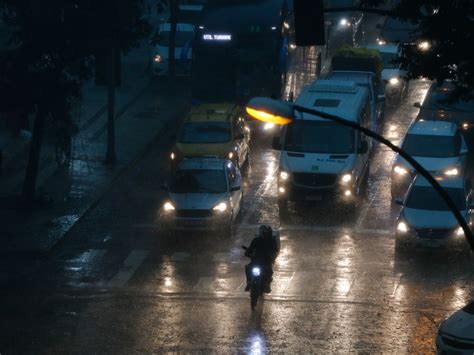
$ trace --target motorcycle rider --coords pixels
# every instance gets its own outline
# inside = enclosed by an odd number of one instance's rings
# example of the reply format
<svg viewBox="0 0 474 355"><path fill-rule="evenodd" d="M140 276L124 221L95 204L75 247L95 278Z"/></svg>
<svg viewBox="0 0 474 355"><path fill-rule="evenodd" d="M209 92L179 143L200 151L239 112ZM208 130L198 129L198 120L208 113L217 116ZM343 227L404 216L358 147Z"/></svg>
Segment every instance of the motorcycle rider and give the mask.
<svg viewBox="0 0 474 355"><path fill-rule="evenodd" d="M252 241L245 253L245 255L251 259L250 263L245 266L245 270L247 279L247 285L244 291L249 291L250 287L250 273L252 264L257 263L264 269L265 280L263 280L264 292L269 293L271 292L270 285L273 273L272 266L278 254L279 250L278 242L274 236L272 228L267 225L261 225L259 228L259 233Z"/></svg>

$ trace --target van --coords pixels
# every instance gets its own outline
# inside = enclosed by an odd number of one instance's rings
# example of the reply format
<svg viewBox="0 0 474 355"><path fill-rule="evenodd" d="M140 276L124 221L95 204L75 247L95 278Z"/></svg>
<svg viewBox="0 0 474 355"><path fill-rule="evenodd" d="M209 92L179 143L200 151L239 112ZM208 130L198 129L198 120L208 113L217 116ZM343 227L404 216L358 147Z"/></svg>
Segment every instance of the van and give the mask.
<svg viewBox="0 0 474 355"><path fill-rule="evenodd" d="M340 124L314 115L297 113L293 122L283 127L280 137L274 137L273 148L281 150L278 175L278 199L281 212L285 209L287 201L303 201L340 200L349 205L355 206L362 189L363 184L368 176L372 139L363 135L358 131ZM367 88L358 85L354 82L329 80L318 80L313 83L304 87L295 104L338 116L350 121L355 122L368 129L372 129L370 96Z"/></svg>

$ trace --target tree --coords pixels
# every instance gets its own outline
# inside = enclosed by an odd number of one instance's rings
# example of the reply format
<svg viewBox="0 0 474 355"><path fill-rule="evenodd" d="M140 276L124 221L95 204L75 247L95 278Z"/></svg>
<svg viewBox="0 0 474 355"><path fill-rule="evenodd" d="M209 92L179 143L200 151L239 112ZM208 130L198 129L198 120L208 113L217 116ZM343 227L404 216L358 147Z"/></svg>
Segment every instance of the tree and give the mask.
<svg viewBox="0 0 474 355"><path fill-rule="evenodd" d="M411 78L424 77L441 82L445 80L452 80L456 87L455 95L473 98L474 78L474 58L471 51L474 46L474 0L453 0L449 1L437 0L401 0L394 10L394 16L398 18L419 24L419 39L415 46L406 46L403 51L402 66L407 69Z"/></svg>
<svg viewBox="0 0 474 355"><path fill-rule="evenodd" d="M93 55L97 49L113 40L119 50L126 51L135 45L149 33L150 26L142 17L144 7L143 0L0 0L0 13L12 32L10 41L13 45L8 48L0 48L0 73L3 79L0 83L1 102L0 110L8 110L14 108L21 108L35 113L33 133L23 189L23 196L28 202L34 199L39 160L46 119L49 115L54 119L70 119L70 102L79 96L81 86L84 80L93 74Z"/></svg>

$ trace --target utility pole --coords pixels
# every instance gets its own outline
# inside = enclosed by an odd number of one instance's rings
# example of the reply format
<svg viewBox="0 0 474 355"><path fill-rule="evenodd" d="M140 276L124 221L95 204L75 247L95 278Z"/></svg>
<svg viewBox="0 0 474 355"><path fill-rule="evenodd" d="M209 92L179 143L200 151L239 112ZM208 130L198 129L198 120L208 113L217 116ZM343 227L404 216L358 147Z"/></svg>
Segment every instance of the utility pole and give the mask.
<svg viewBox="0 0 474 355"><path fill-rule="evenodd" d="M178 0L170 0L170 29L169 48L169 52L168 56L169 60L168 65L168 75L170 79L174 78L175 72L175 54L176 32L178 16Z"/></svg>

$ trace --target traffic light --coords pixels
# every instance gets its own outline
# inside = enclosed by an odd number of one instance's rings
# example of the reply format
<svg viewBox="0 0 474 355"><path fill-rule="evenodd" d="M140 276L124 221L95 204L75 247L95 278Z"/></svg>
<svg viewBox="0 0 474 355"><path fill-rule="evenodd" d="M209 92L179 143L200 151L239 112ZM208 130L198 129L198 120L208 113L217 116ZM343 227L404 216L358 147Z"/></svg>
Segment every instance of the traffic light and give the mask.
<svg viewBox="0 0 474 355"><path fill-rule="evenodd" d="M297 46L326 45L323 4L323 0L294 0L294 10L295 32L295 40Z"/></svg>

